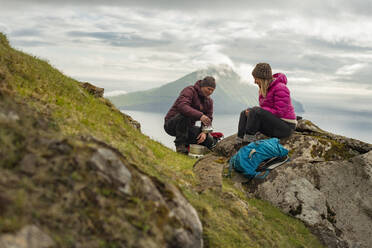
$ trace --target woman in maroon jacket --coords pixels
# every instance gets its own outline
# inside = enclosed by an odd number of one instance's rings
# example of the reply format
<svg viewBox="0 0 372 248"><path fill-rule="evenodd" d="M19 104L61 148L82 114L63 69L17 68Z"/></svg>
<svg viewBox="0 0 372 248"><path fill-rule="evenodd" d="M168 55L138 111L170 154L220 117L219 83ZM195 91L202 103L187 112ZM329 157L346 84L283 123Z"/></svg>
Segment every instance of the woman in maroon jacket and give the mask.
<svg viewBox="0 0 372 248"><path fill-rule="evenodd" d="M203 126L209 126L212 124L213 116L213 101L210 97L216 86L215 78L208 76L202 80L198 80L193 86L189 86L183 89L165 117L164 130L170 135L176 137L175 142L177 152L188 154L187 145L195 143L209 147L210 149L213 144L213 138L208 134L201 131L201 127L195 126L195 122L200 120Z"/></svg>

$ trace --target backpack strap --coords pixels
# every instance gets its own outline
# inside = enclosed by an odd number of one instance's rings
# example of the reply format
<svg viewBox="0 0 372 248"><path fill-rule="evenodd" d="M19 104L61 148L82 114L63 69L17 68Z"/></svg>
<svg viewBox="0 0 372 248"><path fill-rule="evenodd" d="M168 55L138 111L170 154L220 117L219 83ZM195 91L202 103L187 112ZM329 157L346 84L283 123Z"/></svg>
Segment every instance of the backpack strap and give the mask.
<svg viewBox="0 0 372 248"><path fill-rule="evenodd" d="M223 176L230 178L232 177L232 171L234 168L234 166L235 156L232 156L229 161L228 173Z"/></svg>
<svg viewBox="0 0 372 248"><path fill-rule="evenodd" d="M281 157L273 157L269 159L264 161L260 164L256 170L258 172L260 172L268 170L272 170L281 165L289 161L290 159L288 155Z"/></svg>
<svg viewBox="0 0 372 248"><path fill-rule="evenodd" d="M254 178L263 179L267 177L270 172L270 170L266 170L264 174L265 175L259 176L259 172Z"/></svg>

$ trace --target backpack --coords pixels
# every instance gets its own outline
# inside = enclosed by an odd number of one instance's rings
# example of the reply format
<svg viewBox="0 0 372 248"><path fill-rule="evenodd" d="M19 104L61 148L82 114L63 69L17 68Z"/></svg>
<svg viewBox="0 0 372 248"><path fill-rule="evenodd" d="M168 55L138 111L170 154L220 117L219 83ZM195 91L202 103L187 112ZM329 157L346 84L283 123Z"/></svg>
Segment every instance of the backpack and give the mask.
<svg viewBox="0 0 372 248"><path fill-rule="evenodd" d="M229 175L231 175L232 167L238 172L243 174L244 176L252 179L256 177L262 179L266 177L272 169L273 169L289 160L288 154L288 150L283 147L279 142L279 138L271 138L269 139L261 140L253 142L241 148L229 161ZM265 172L263 176L257 176L263 172Z"/></svg>

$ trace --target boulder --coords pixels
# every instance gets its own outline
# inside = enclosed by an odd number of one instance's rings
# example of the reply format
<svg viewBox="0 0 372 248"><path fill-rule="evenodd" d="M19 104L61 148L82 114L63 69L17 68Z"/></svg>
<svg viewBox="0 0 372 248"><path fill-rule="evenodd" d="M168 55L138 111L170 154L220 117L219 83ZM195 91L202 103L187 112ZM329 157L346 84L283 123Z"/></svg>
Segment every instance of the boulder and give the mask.
<svg viewBox="0 0 372 248"><path fill-rule="evenodd" d="M118 189L124 193L130 194L130 187L129 187L132 176L130 172L123 163L118 155L111 150L107 148L98 148L91 158L89 162L104 174L108 176L109 180L114 180L120 183L121 185Z"/></svg>
<svg viewBox="0 0 372 248"><path fill-rule="evenodd" d="M215 156L214 154L207 154L196 162L194 165L193 170L197 176L199 180L198 191L202 192L208 189L211 189L221 191L222 189L222 174L224 166L225 159L219 156Z"/></svg>
<svg viewBox="0 0 372 248"><path fill-rule="evenodd" d="M166 216L160 217L165 224L162 228L167 238L167 247L184 247L188 248L199 247L203 247L203 237L202 239L203 230L201 222L195 209L186 199L178 188L171 184L162 182L155 178L140 174L140 187L137 189L143 196L145 200L150 201L159 209L162 209ZM166 220L170 223L178 223L175 228L168 224Z"/></svg>
<svg viewBox="0 0 372 248"><path fill-rule="evenodd" d="M81 83L81 86L87 90L90 94L95 96L96 97L103 97L104 92L104 88L97 87L87 82L83 83Z"/></svg>
<svg viewBox="0 0 372 248"><path fill-rule="evenodd" d="M151 177L139 171L131 164L126 165L126 160L118 150L104 143L89 137L87 140L93 141L99 144L92 156L88 162L89 165L94 167L100 172L99 175L109 182L117 185L119 191L124 194L139 197L145 201L152 204L159 214L159 216L153 216L153 220L158 220L161 231L160 235L164 236L168 247L184 247L186 248L203 247L203 240L202 236L203 232L202 225L197 213L193 206L189 203L178 188L169 183L162 182L155 177Z"/></svg>
<svg viewBox="0 0 372 248"><path fill-rule="evenodd" d="M250 182L235 173L232 179L239 184L244 183L244 187L238 186L243 189L251 196L267 200L287 213L303 221L319 238L327 247L372 247L372 185L372 145L361 141L333 134L322 130L308 120L300 120L295 132L288 138L280 141L290 152L291 160L273 171L263 180L256 179ZM227 161L237 151L234 147L235 134L221 141L214 150L216 156L225 156ZM215 172L219 173L220 169L216 167ZM259 138L266 138L261 134Z"/></svg>
<svg viewBox="0 0 372 248"><path fill-rule="evenodd" d="M33 225L28 225L24 227L19 231L15 234L5 234L0 236L0 248L45 248L54 247L55 243L47 234L40 230L37 226Z"/></svg>
<svg viewBox="0 0 372 248"><path fill-rule="evenodd" d="M258 197L269 201L287 213L292 215L300 219L313 230L318 230L321 240L329 247L372 247L372 241L370 238L372 234L372 218L371 214L372 208L371 200L372 192L372 151L365 154L357 156L349 160L323 162L299 164L299 163L289 163L285 166L280 167L271 173L266 180L261 183L254 185L250 185L250 192ZM328 231L323 239L323 229ZM340 242L348 245L339 246ZM334 237L330 240L330 232Z"/></svg>

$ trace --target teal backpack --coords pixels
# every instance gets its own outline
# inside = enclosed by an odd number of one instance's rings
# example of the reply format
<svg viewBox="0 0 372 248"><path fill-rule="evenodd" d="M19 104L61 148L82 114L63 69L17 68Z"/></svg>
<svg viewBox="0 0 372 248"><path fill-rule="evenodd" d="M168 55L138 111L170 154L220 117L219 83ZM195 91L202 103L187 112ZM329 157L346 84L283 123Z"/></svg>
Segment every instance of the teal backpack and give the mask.
<svg viewBox="0 0 372 248"><path fill-rule="evenodd" d="M266 177L272 169L273 169L289 160L288 154L288 150L283 147L279 142L279 138L271 138L269 139L261 140L253 142L241 148L229 161L229 174L230 176L233 168L238 172L243 174L244 176L252 179L256 177L262 179ZM264 171L264 175L258 176L263 173Z"/></svg>

